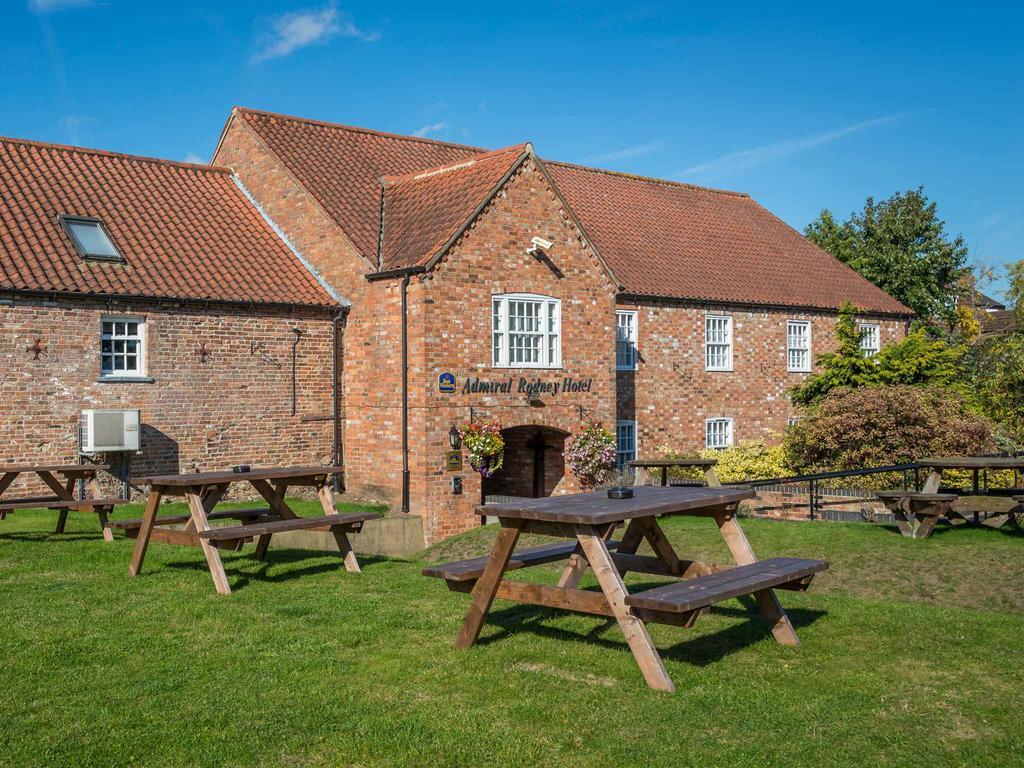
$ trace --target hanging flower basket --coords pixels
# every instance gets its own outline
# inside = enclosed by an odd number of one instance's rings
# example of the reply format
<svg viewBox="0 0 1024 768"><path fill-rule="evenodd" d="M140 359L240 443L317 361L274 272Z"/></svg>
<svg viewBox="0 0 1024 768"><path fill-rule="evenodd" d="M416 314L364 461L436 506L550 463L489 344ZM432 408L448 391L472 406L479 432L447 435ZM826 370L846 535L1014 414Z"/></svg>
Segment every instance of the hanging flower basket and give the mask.
<svg viewBox="0 0 1024 768"><path fill-rule="evenodd" d="M582 430L569 438L564 456L566 464L584 489L591 489L607 481L613 476L616 462L616 437L599 423L591 423Z"/></svg>
<svg viewBox="0 0 1024 768"><path fill-rule="evenodd" d="M501 423L493 422L489 424L482 424L472 423L464 425L460 430L460 436L467 451L470 466L484 478L488 478L503 467L505 442L501 434Z"/></svg>

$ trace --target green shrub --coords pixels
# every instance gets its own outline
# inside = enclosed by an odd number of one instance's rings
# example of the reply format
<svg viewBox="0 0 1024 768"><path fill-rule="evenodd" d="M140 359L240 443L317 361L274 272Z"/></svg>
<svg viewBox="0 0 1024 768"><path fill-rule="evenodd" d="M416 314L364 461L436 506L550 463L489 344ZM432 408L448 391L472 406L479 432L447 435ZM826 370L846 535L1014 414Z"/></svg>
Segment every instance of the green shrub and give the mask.
<svg viewBox="0 0 1024 768"><path fill-rule="evenodd" d="M768 446L762 440L748 440L726 449L707 449L697 454L702 458L716 459L718 463L714 469L719 480L723 483L775 478L792 474L785 460L785 452L782 446ZM670 478L674 480L696 480L704 477L700 469L676 469L669 472ZM660 451L665 458L685 458L682 454L663 447Z"/></svg>
<svg viewBox="0 0 1024 768"><path fill-rule="evenodd" d="M810 472L853 469L903 463L927 456L958 455L985 453L994 450L991 422L972 411L964 398L955 392L929 387L898 385L839 389L829 393L803 418L787 431L784 443L788 463L798 472Z"/></svg>

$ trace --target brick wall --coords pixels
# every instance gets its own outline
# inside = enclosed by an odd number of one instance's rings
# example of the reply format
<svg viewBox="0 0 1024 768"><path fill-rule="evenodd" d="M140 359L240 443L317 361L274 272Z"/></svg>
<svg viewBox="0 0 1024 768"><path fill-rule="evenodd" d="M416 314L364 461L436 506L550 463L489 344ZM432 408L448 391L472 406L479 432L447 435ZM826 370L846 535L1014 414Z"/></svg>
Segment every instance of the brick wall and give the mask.
<svg viewBox="0 0 1024 768"><path fill-rule="evenodd" d="M400 314L399 280L370 284L364 276L374 270L375 253L365 258L312 197L294 179L279 160L245 124L244 120L232 120L222 139L213 163L230 167L273 221L283 230L302 255L338 293L352 304L345 321L341 391L343 459L346 469L346 490L352 497L379 499L396 506L400 500L401 479Z"/></svg>
<svg viewBox="0 0 1024 768"><path fill-rule="evenodd" d="M131 460L133 474L222 470L236 464L275 465L330 463L332 455L331 320L323 312L229 309L210 306L192 308L128 300L111 304L83 301L51 302L15 297L13 306L0 305L0 427L5 443L0 455L4 462L76 462L79 413L87 408L139 408L142 420L142 451ZM105 314L145 319L147 371L153 383L99 382L99 321ZM297 347L296 388L297 415L292 415L291 358L295 327L304 331ZM26 349L40 338L47 350L37 361ZM120 493L120 483L108 476L104 484ZM24 484L11 490L16 493L42 490ZM210 353L204 362L197 352L202 346ZM103 457L118 463L120 455Z"/></svg>
<svg viewBox="0 0 1024 768"><path fill-rule="evenodd" d="M620 303L619 309L637 310L639 358L636 371L617 372L617 419L637 421L638 454L645 456L658 454L663 447L687 453L705 448L705 419L719 417L733 418L734 441L759 439L777 444L794 412L787 393L810 374L787 372L787 320L805 320L811 322L811 357L834 349L835 314L738 307L706 306L650 302L641 304ZM709 314L733 317L733 371L705 371L705 318ZM864 317L863 321L880 323L882 345L901 339L906 331L902 320Z"/></svg>
<svg viewBox="0 0 1024 768"><path fill-rule="evenodd" d="M528 160L431 274L417 279L410 290L410 366L412 457L412 510L425 516L428 540L438 540L480 523L473 510L481 501L481 478L467 466L462 473L445 472L444 463L450 427L468 422L471 406L478 420L497 421L505 428L538 425L564 435L577 432L586 420L595 419L608 424L614 420L614 286L566 216L543 176ZM533 293L561 299L563 368L556 370L492 368L491 297L502 293ZM543 405L530 405L525 394L517 392L520 378L562 385L566 378L590 382L589 391L538 395ZM511 479L515 473L532 475L532 452L518 431L510 435L507 477L518 488L522 481ZM545 464L547 486L555 493L578 491L574 478L561 476L561 464L552 457ZM514 382L510 393L462 393L467 379ZM549 252L554 268L525 252L536 235L556 243ZM444 371L457 375L457 393L440 394L437 377ZM457 474L464 479L464 495L452 495L451 478ZM523 462L523 450L529 451L530 462Z"/></svg>

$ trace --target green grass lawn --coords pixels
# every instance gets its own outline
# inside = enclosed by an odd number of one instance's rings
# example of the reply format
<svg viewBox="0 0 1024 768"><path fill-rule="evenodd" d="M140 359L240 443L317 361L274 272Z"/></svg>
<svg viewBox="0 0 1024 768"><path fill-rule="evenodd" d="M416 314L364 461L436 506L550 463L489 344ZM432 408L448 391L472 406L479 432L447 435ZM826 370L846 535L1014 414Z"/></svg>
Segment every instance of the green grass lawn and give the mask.
<svg viewBox="0 0 1024 768"><path fill-rule="evenodd" d="M743 521L758 556L796 555L829 559L833 567L804 594L780 592L803 641L801 648L781 648L739 601L723 603L689 630L657 625L651 631L678 690L669 695L648 690L616 626L600 619L498 602L476 648L462 653L451 648L469 598L418 574L424 563L486 551L493 526L441 544L414 560L362 558L363 574L345 574L337 554L271 548L266 564L251 559L252 547L223 557L234 594L216 596L200 550L152 544L140 578L126 576L133 541L101 542L93 516L71 514L66 535L53 535L54 513L17 512L0 525L0 765L9 766L390 766L797 766L1007 766L1024 764L1024 536L992 530L941 530L929 541L911 542L888 529L859 524ZM675 518L664 524L678 551L692 557L726 559L712 523ZM515 578L557 579L555 567L516 572Z"/></svg>

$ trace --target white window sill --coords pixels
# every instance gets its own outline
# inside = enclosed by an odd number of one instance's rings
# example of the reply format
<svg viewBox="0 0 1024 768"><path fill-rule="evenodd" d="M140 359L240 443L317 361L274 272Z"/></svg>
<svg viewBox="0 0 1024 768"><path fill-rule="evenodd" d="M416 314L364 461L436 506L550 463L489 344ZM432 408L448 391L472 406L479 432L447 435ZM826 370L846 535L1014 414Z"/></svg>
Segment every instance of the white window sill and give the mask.
<svg viewBox="0 0 1024 768"><path fill-rule="evenodd" d="M147 376L114 375L108 376L101 376L97 379L97 383L155 383L155 378Z"/></svg>
<svg viewBox="0 0 1024 768"><path fill-rule="evenodd" d="M734 372L734 368L706 368L705 371L715 373L715 372L728 373Z"/></svg>

